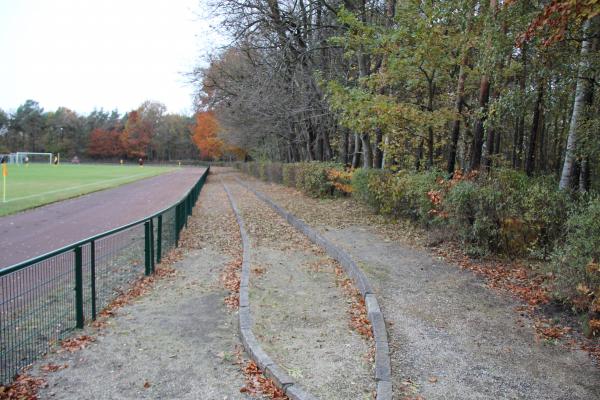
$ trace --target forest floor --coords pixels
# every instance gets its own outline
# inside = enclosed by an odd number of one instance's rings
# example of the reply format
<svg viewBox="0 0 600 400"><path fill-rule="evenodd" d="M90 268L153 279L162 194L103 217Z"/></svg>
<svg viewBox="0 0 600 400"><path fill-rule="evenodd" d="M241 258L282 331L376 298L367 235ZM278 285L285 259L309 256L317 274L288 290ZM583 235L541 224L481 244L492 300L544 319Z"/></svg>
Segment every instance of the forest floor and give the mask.
<svg viewBox="0 0 600 400"><path fill-rule="evenodd" d="M271 358L305 389L319 399L340 400L372 400L375 387L373 368L374 347L371 339L360 334L351 324L351 314L357 298L342 285L343 276L341 267L320 248L313 244L252 193L234 181L228 173L223 179L239 207L251 244L251 272L249 290L251 315L254 321L253 331L262 347Z"/></svg>
<svg viewBox="0 0 600 400"><path fill-rule="evenodd" d="M345 249L360 265L374 287L386 320L391 349L394 395L396 399L481 399L485 398L528 399L583 399L600 398L600 370L598 363L598 341L588 341L570 327L560 325L561 319L552 320L541 315L542 293L535 280L530 281L520 264L470 260L451 244L426 247L431 238L408 223L389 221L350 199L313 199L294 189L264 182L244 175L239 177L273 199L276 203L317 229L326 237ZM592 352L581 351L581 347L586 348Z"/></svg>
<svg viewBox="0 0 600 400"><path fill-rule="evenodd" d="M594 358L574 345L580 342L574 331L559 329L536 316L531 300L513 295L504 281L493 274L472 273L483 268L480 264L468 263L447 248L424 248L422 233L407 224L389 222L349 199L314 200L291 188L265 183L228 169L213 168L182 239L182 247L169 256L159 275L137 291L143 295L126 298L73 340L65 341L32 367L24 381L40 387L39 398L99 398L163 398L225 400L261 397L261 389L249 373L238 335L236 304L227 285L229 267L239 265L241 252L239 230L220 180L227 184L240 208L252 245L250 300L255 333L264 350L304 387L321 399L369 399L373 391L372 344L351 328L352 295L341 289L338 266L233 179L239 177L315 228L351 254L371 280L386 320L392 356L392 375L395 399L600 399L600 369Z"/></svg>

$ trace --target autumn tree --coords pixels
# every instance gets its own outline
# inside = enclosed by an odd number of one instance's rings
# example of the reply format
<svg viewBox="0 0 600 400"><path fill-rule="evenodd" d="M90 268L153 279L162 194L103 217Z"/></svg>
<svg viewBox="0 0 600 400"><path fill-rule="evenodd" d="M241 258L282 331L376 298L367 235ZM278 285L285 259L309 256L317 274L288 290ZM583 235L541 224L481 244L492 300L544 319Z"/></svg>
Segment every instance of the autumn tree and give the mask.
<svg viewBox="0 0 600 400"><path fill-rule="evenodd" d="M120 143L127 158L137 159L138 158L146 158L151 151L151 147L150 147L152 136L151 126L149 121L143 119L141 113L136 110L130 112L127 116L127 122L125 123L125 127L120 136Z"/></svg>
<svg viewBox="0 0 600 400"><path fill-rule="evenodd" d="M96 128L91 132L87 149L87 153L90 157L97 158L114 158L123 156L125 152L122 146L121 137L122 131L118 130L105 130L100 128Z"/></svg>
<svg viewBox="0 0 600 400"><path fill-rule="evenodd" d="M223 142L217 135L219 128L218 123L212 111L201 111L196 114L195 118L195 122L191 129L192 139L200 152L200 157L204 159L218 159L223 154L224 146Z"/></svg>

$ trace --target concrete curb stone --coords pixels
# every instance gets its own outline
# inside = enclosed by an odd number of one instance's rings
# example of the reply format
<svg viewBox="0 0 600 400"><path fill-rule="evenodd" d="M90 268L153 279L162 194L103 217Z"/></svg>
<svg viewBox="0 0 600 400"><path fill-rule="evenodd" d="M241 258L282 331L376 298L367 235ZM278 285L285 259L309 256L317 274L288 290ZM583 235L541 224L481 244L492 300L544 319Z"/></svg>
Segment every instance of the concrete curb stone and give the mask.
<svg viewBox="0 0 600 400"><path fill-rule="evenodd" d="M372 327L375 344L375 378L377 382L377 400L391 400L393 390L391 380L391 365L387 333L383 316L372 287L367 277L346 251L331 242L304 222L274 203L269 197L236 178L237 182L273 208L277 213L285 219L294 227L307 236L311 241L324 249L329 255L340 263L346 272L354 281L366 302L368 315ZM298 397L302 400L307 398Z"/></svg>
<svg viewBox="0 0 600 400"><path fill-rule="evenodd" d="M293 385L285 389L285 393L290 399L291 400L317 400L317 398L308 393L302 389L297 385Z"/></svg>
<svg viewBox="0 0 600 400"><path fill-rule="evenodd" d="M245 349L251 358L257 365L267 378L272 379L274 383L289 396L291 400L316 400L317 398L313 396L298 386L288 374L276 364L262 348L252 331L252 319L250 311L249 302L250 254L250 242L245 229L241 215L230 192L225 184L221 182L228 197L238 223L242 240L243 251L242 268L240 279L239 300L239 309L238 313L240 336Z"/></svg>
<svg viewBox="0 0 600 400"><path fill-rule="evenodd" d="M377 384L377 395L376 400L388 400L392 399L392 386L391 382L385 381L379 381Z"/></svg>

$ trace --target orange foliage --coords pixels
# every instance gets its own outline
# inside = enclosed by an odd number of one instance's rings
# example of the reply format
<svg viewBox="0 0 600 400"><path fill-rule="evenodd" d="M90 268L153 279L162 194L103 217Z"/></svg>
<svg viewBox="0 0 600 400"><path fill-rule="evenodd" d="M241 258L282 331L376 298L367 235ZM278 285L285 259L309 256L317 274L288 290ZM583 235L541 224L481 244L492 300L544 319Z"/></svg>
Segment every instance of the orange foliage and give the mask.
<svg viewBox="0 0 600 400"><path fill-rule="evenodd" d="M143 119L138 111L131 111L128 116L127 122L121 136L121 143L125 151L128 158L145 158L149 153L152 135L152 129L149 123Z"/></svg>
<svg viewBox="0 0 600 400"><path fill-rule="evenodd" d="M239 147L233 145L225 144L224 147L224 156L230 156L236 160L240 161L245 159L247 155L247 151Z"/></svg>
<svg viewBox="0 0 600 400"><path fill-rule="evenodd" d="M91 132L88 148L88 154L92 157L120 157L124 152L120 139L121 131L117 130L104 130L98 128Z"/></svg>
<svg viewBox="0 0 600 400"><path fill-rule="evenodd" d="M526 31L518 37L517 42L519 46L537 36L541 36L543 45L548 46L563 40L568 27L581 22L600 14L600 5L597 0L553 0L544 6L543 10L532 20ZM516 0L510 0L505 3L506 7L517 2Z"/></svg>
<svg viewBox="0 0 600 400"><path fill-rule="evenodd" d="M342 171L333 169L327 170L327 175L328 179L337 190L342 193L347 194L351 194L353 190L351 183L352 177L354 170L346 170Z"/></svg>
<svg viewBox="0 0 600 400"><path fill-rule="evenodd" d="M198 112L195 117L195 123L192 127L192 139L198 148L199 149L201 158L219 159L224 151L224 144L222 140L218 138L217 134L219 129L218 123L212 111L205 111L203 112Z"/></svg>

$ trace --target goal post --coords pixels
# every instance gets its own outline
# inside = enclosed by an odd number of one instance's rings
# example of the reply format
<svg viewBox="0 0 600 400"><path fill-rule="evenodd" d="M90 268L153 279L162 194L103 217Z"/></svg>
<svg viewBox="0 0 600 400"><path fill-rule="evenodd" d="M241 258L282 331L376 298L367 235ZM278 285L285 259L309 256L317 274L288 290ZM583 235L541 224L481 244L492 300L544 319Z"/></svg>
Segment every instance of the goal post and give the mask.
<svg viewBox="0 0 600 400"><path fill-rule="evenodd" d="M50 166L52 163L52 153L38 152L15 152L14 155L14 164L23 164L27 162L33 163L34 162L41 162L45 163L47 162Z"/></svg>

